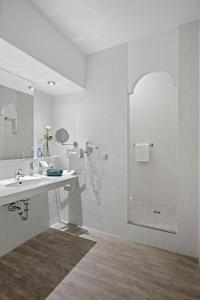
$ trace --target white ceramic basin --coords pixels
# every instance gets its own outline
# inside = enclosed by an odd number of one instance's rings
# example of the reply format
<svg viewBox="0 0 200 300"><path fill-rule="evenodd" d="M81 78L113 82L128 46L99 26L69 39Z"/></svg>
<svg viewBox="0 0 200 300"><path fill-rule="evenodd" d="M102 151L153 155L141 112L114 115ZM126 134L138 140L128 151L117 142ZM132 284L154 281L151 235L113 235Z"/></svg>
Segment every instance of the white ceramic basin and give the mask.
<svg viewBox="0 0 200 300"><path fill-rule="evenodd" d="M41 177L34 177L30 176L27 176L20 178L20 181L18 181L14 179L13 179L10 181L4 183L4 186L7 187L16 187L14 188L18 187L21 188L19 187L33 186L37 186L39 184L44 183L48 181L48 179Z"/></svg>
<svg viewBox="0 0 200 300"><path fill-rule="evenodd" d="M34 179L30 180L26 180L18 181L6 184L5 183L5 187L16 187L29 186L42 183L42 182L46 180L43 179Z"/></svg>
<svg viewBox="0 0 200 300"><path fill-rule="evenodd" d="M68 185L73 185L74 189L79 184L77 176L69 174L69 172L65 172L62 176L56 177L48 177L44 175L36 174L32 176L25 176L19 179L23 182L21 184L14 178L9 178L0 180L0 207L8 204L14 202L18 201L22 199L29 199L33 198L42 193L46 193L52 190ZM80 197L77 192L77 197L81 198ZM46 199L49 196L45 195Z"/></svg>

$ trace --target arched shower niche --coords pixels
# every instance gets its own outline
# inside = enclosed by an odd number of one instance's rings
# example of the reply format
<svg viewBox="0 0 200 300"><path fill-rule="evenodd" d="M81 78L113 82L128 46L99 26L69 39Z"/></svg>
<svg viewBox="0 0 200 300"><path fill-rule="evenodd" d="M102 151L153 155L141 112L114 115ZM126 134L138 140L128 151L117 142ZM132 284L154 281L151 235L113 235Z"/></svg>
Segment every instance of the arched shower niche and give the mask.
<svg viewBox="0 0 200 300"><path fill-rule="evenodd" d="M129 178L128 220L130 224L151 228L172 233L177 233L177 224L178 176L178 88L174 85L172 77L167 72L153 72L146 75L139 79L134 88L129 100L129 162L128 166Z"/></svg>

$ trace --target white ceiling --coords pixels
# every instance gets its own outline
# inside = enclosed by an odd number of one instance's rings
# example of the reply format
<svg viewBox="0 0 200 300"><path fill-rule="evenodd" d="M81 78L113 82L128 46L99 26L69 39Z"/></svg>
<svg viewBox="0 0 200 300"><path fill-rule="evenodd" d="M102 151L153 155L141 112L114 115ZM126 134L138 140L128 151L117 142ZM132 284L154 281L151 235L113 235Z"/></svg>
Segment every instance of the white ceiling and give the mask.
<svg viewBox="0 0 200 300"><path fill-rule="evenodd" d="M47 19L81 50L85 54L89 54L129 41L141 38L147 35L173 28L179 25L199 18L200 14L200 0L55 0L30 0Z"/></svg>
<svg viewBox="0 0 200 300"><path fill-rule="evenodd" d="M5 70L0 68L0 85L25 93L31 95L33 95L33 90L29 89L30 86L32 86L32 83L10 72L6 71Z"/></svg>
<svg viewBox="0 0 200 300"><path fill-rule="evenodd" d="M54 71L38 61L2 39L0 39L0 84L8 87L12 87L18 90L31 94L32 93L28 88L28 86L32 85L36 88L48 94L53 96L62 95L76 91L82 90L82 88L76 84ZM48 81L52 81L56 82L56 86L51 86L47 84ZM5 70L10 71L5 73ZM18 75L13 77L13 74Z"/></svg>

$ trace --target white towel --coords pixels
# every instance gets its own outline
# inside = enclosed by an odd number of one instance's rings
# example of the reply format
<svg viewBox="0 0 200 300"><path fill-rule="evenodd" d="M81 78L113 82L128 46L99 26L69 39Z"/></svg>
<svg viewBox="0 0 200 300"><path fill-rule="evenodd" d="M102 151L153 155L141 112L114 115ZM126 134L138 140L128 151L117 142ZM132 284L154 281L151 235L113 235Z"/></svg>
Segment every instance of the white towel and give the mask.
<svg viewBox="0 0 200 300"><path fill-rule="evenodd" d="M11 101L8 105L3 106L1 110L0 115L4 117L5 121L6 120L12 121L12 128L13 134L17 134L17 113L14 105Z"/></svg>
<svg viewBox="0 0 200 300"><path fill-rule="evenodd" d="M146 143L137 143L139 144L135 144L135 158L137 162L149 162L150 160L150 145Z"/></svg>

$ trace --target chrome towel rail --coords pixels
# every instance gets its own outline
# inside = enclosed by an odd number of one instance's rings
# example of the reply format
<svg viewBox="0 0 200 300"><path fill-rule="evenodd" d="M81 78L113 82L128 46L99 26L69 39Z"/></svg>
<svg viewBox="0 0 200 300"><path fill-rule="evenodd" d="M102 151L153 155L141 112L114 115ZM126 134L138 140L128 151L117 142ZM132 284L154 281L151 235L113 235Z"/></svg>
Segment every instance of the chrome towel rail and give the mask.
<svg viewBox="0 0 200 300"><path fill-rule="evenodd" d="M148 146L153 147L154 145L155 144L152 143L148 144ZM133 145L134 147L138 144L138 145L143 143L134 143Z"/></svg>

